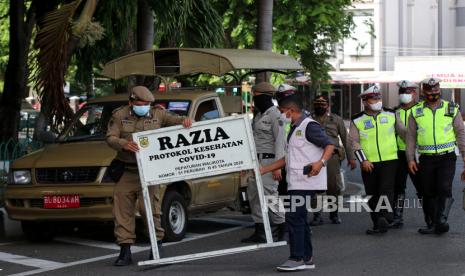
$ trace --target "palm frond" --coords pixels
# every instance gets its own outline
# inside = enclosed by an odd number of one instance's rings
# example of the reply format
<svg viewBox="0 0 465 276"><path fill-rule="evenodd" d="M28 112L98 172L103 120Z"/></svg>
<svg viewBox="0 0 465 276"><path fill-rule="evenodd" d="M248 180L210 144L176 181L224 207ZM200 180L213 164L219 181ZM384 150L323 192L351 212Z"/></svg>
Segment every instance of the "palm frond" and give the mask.
<svg viewBox="0 0 465 276"><path fill-rule="evenodd" d="M72 117L72 112L64 96L64 78L67 66L68 54L68 41L70 34L72 19L82 0L77 0L70 3L63 5L58 9L47 14L44 18L40 25L41 27L35 39L34 46L37 49L35 58L37 62L37 67L32 69L32 81L41 101L46 116L54 120L52 127L56 128L64 122L68 121Z"/></svg>

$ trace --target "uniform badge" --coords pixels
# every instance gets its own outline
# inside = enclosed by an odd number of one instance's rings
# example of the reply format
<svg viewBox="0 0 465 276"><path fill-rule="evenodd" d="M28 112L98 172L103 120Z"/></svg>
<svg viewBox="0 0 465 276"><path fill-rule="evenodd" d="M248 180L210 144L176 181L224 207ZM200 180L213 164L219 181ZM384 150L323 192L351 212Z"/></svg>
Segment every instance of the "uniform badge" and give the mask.
<svg viewBox="0 0 465 276"><path fill-rule="evenodd" d="M380 117L380 122L381 124L385 124L388 123L388 118L383 116L384 117Z"/></svg>
<svg viewBox="0 0 465 276"><path fill-rule="evenodd" d="M297 130L296 132L296 136L298 137L302 136L302 131L301 130Z"/></svg>
<svg viewBox="0 0 465 276"><path fill-rule="evenodd" d="M148 137L139 137L139 143L142 148L147 148L149 146L149 142Z"/></svg>
<svg viewBox="0 0 465 276"><path fill-rule="evenodd" d="M365 122L364 120L364 125L365 129L369 129L374 128L374 126L371 120L366 120Z"/></svg>
<svg viewBox="0 0 465 276"><path fill-rule="evenodd" d="M415 111L415 117L420 117L424 115L423 112L423 108L417 108Z"/></svg>

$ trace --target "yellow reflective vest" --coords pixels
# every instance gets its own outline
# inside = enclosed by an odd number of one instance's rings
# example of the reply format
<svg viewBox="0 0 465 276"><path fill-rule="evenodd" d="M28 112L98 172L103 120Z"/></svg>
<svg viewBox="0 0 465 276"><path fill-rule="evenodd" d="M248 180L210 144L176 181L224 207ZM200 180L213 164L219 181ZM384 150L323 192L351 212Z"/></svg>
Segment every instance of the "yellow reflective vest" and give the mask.
<svg viewBox="0 0 465 276"><path fill-rule="evenodd" d="M454 117L456 116L459 109L457 105L443 100L440 106L435 110L430 109L432 108L427 107L424 101L420 102L412 108L412 114L417 124L417 142L418 152L421 154L436 154L444 152L450 152L455 150L456 138L453 126Z"/></svg>
<svg viewBox="0 0 465 276"><path fill-rule="evenodd" d="M394 111L385 109L378 114L374 116L369 115L364 112L362 112L352 117L353 122L359 132L360 142L361 148L369 162L378 162L398 159L397 150L398 152L395 128L396 119Z"/></svg>
<svg viewBox="0 0 465 276"><path fill-rule="evenodd" d="M396 110L396 113L399 117L402 123L408 128L408 119L412 111L413 106L407 109L404 109L400 107L399 106ZM405 151L406 151L406 144L404 140L398 135L397 136L397 140L398 150Z"/></svg>

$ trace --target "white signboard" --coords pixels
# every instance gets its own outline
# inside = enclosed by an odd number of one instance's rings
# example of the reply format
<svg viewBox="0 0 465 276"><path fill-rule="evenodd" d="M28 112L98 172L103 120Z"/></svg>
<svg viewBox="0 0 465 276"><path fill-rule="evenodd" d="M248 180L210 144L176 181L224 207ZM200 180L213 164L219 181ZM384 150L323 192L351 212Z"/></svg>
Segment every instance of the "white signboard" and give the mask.
<svg viewBox="0 0 465 276"><path fill-rule="evenodd" d="M140 151L136 154L145 206L153 256L154 260L139 262L139 265L162 264L168 264L249 251L269 247L284 245L286 242L273 243L271 231L264 197L250 121L247 115L241 115L195 123L188 129L177 126L135 133L132 140L138 143ZM243 170L254 169L267 243L180 256L167 258L160 258L157 246L155 229L150 199L148 191L148 186L221 174Z"/></svg>
<svg viewBox="0 0 465 276"><path fill-rule="evenodd" d="M251 156L252 147L246 132L248 121L242 116L238 116L195 123L192 127L188 129L178 126L136 133L132 137L139 145L140 149L139 153L144 181L150 184L170 183L175 181L202 177L253 168Z"/></svg>

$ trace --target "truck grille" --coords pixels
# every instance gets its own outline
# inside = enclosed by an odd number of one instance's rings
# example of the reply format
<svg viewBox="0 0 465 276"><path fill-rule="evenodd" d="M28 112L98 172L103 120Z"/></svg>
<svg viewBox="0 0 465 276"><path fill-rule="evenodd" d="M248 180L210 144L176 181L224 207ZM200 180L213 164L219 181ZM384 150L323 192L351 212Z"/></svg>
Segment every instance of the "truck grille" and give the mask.
<svg viewBox="0 0 465 276"><path fill-rule="evenodd" d="M35 170L36 174L36 179L37 183L42 184L49 184L58 183L63 184L86 183L90 183L95 181L99 173L100 167L76 167L74 168L40 168Z"/></svg>

